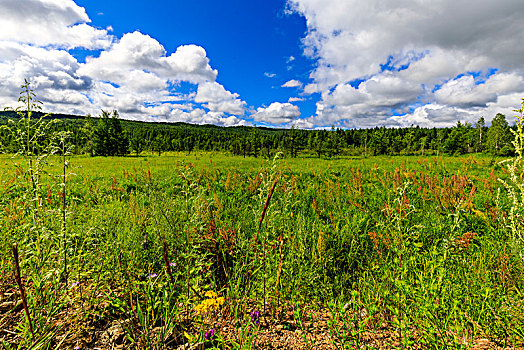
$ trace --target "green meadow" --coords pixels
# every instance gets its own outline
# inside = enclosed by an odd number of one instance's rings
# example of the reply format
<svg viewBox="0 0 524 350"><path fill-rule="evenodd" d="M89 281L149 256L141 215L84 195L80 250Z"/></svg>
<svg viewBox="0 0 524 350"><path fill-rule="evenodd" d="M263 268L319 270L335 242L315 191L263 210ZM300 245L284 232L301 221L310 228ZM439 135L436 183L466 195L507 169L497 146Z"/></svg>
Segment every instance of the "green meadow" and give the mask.
<svg viewBox="0 0 524 350"><path fill-rule="evenodd" d="M182 153L146 154L133 157L50 156L37 165L38 158L0 157L0 344L7 349L115 348L158 349L196 348L243 349L270 348L266 338L292 334L298 341L294 348L471 348L481 340L497 348L521 347L524 341L523 255L519 227L522 207L510 194L522 176L488 155L343 158L285 158L265 159L199 152L188 155Z"/></svg>

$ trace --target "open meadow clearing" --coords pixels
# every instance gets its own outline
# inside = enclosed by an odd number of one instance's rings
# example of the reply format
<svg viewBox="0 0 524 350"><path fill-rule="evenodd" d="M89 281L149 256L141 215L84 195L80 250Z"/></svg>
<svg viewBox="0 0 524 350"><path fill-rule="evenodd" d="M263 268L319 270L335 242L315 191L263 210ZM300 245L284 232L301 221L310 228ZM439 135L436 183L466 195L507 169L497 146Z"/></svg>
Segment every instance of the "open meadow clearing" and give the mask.
<svg viewBox="0 0 524 350"><path fill-rule="evenodd" d="M286 0L250 1L0 0L0 350L249 350L524 349L524 0Z"/></svg>
<svg viewBox="0 0 524 350"><path fill-rule="evenodd" d="M6 348L111 348L184 349L217 348L232 349L265 348L460 348L483 347L516 348L524 342L524 317L522 241L511 231L512 202L499 178L510 180L502 159L487 156L437 157L301 158L259 159L203 152L191 154L144 155L137 157L49 156L34 190L25 159L1 156L0 243L0 343ZM30 323L18 287L13 255L15 243Z"/></svg>

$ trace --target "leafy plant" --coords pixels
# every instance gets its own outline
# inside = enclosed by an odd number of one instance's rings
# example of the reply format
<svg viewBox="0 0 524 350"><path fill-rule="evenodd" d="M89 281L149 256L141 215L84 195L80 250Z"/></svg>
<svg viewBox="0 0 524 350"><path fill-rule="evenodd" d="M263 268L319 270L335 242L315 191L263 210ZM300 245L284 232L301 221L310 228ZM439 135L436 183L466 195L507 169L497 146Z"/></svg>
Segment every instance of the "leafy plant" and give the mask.
<svg viewBox="0 0 524 350"><path fill-rule="evenodd" d="M25 79L18 101L20 105L14 109L19 118L17 122L9 118L9 124L1 126L9 132L15 145L16 152L14 156L21 156L26 163L25 167L21 164L15 162L15 166L20 170L20 174L28 174L30 183L30 199L33 204L33 213L34 221L38 217L38 213L42 205L40 194L40 179L42 171L51 152L51 144L49 136L49 131L52 125L56 123L56 118L48 121L44 120L49 114L41 115L38 119L33 119L34 112L40 111L42 102L36 99L36 95L30 86L30 82Z"/></svg>
<svg viewBox="0 0 524 350"><path fill-rule="evenodd" d="M524 170L523 163L524 141L524 98L521 109L515 110L518 114L516 117L516 130L511 130L514 136L512 143L515 149L516 156L512 159L501 162L501 164L504 164L509 174L509 180L498 179L503 183L511 202L511 206L507 220L507 224L511 231L510 242L515 252L518 252L520 257L524 262L524 183L521 174Z"/></svg>

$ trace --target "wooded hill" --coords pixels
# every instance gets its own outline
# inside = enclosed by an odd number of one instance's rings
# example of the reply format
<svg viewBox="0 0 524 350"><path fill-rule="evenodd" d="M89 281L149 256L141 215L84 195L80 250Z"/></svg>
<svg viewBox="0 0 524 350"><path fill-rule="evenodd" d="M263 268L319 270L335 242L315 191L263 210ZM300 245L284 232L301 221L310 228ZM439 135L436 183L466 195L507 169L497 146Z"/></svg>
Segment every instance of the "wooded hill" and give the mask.
<svg viewBox="0 0 524 350"><path fill-rule="evenodd" d="M48 140L56 131L70 131L75 153L107 156L116 155L139 154L144 151L160 153L174 151L190 153L194 151L225 151L238 155L260 157L270 157L276 152L282 151L286 156L295 157L301 155L323 157L333 157L341 155L388 155L461 154L479 152L486 152L496 155L511 155L514 151L510 141L514 138L504 114L497 114L489 127L485 126L484 118L480 118L475 124L457 122L455 126L447 128L423 128L416 126L405 128L395 128L377 127L369 129L353 129L347 130L332 128L327 130L276 129L256 126L223 127L212 125L200 125L184 123L144 122L121 119L116 110L111 113L103 111L99 117L53 114L45 119L55 120L46 134ZM0 143L3 152L14 153L15 147L12 133L0 128ZM8 120L16 121L19 117L14 111L0 112L0 125L9 125ZM31 119L36 120L44 114L35 111Z"/></svg>

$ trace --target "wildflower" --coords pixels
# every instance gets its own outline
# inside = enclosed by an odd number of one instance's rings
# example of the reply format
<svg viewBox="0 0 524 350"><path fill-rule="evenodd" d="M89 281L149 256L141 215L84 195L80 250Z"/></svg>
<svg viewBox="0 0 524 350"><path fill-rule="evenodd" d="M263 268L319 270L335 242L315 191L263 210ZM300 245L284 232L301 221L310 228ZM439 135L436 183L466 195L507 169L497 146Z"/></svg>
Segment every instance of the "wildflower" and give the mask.
<svg viewBox="0 0 524 350"><path fill-rule="evenodd" d="M195 312L196 310L197 314L201 314L205 313L210 310L215 310L220 306L224 304L225 300L223 297L218 297L217 293L213 291L208 291L203 294L207 298L200 303L200 304L195 307Z"/></svg>
<svg viewBox="0 0 524 350"><path fill-rule="evenodd" d="M177 265L175 262L171 262L170 261L169 266L174 267L178 266Z"/></svg>
<svg viewBox="0 0 524 350"><path fill-rule="evenodd" d="M194 308L196 310L198 314L202 314L207 312L208 310L212 310L216 308L216 303L215 299L206 299Z"/></svg>
<svg viewBox="0 0 524 350"><path fill-rule="evenodd" d="M258 310L254 310L250 313L251 321L251 322L255 324L259 324L260 320L260 311Z"/></svg>
<svg viewBox="0 0 524 350"><path fill-rule="evenodd" d="M205 294L206 297L208 298L215 299L217 297L217 293L213 291L207 291Z"/></svg>
<svg viewBox="0 0 524 350"><path fill-rule="evenodd" d="M153 278L157 277L157 274L156 273L152 273L148 275L149 278Z"/></svg>
<svg viewBox="0 0 524 350"><path fill-rule="evenodd" d="M75 282L73 282L69 287L69 289L71 289L79 285L79 282L77 281Z"/></svg>
<svg viewBox="0 0 524 350"><path fill-rule="evenodd" d="M205 336L205 339L209 340L213 338L215 335L215 330L212 328L207 331L206 332L204 336Z"/></svg>
<svg viewBox="0 0 524 350"><path fill-rule="evenodd" d="M200 304L195 307L195 312L196 310L197 314L201 314L205 312L206 310L204 308L203 302L202 304Z"/></svg>

